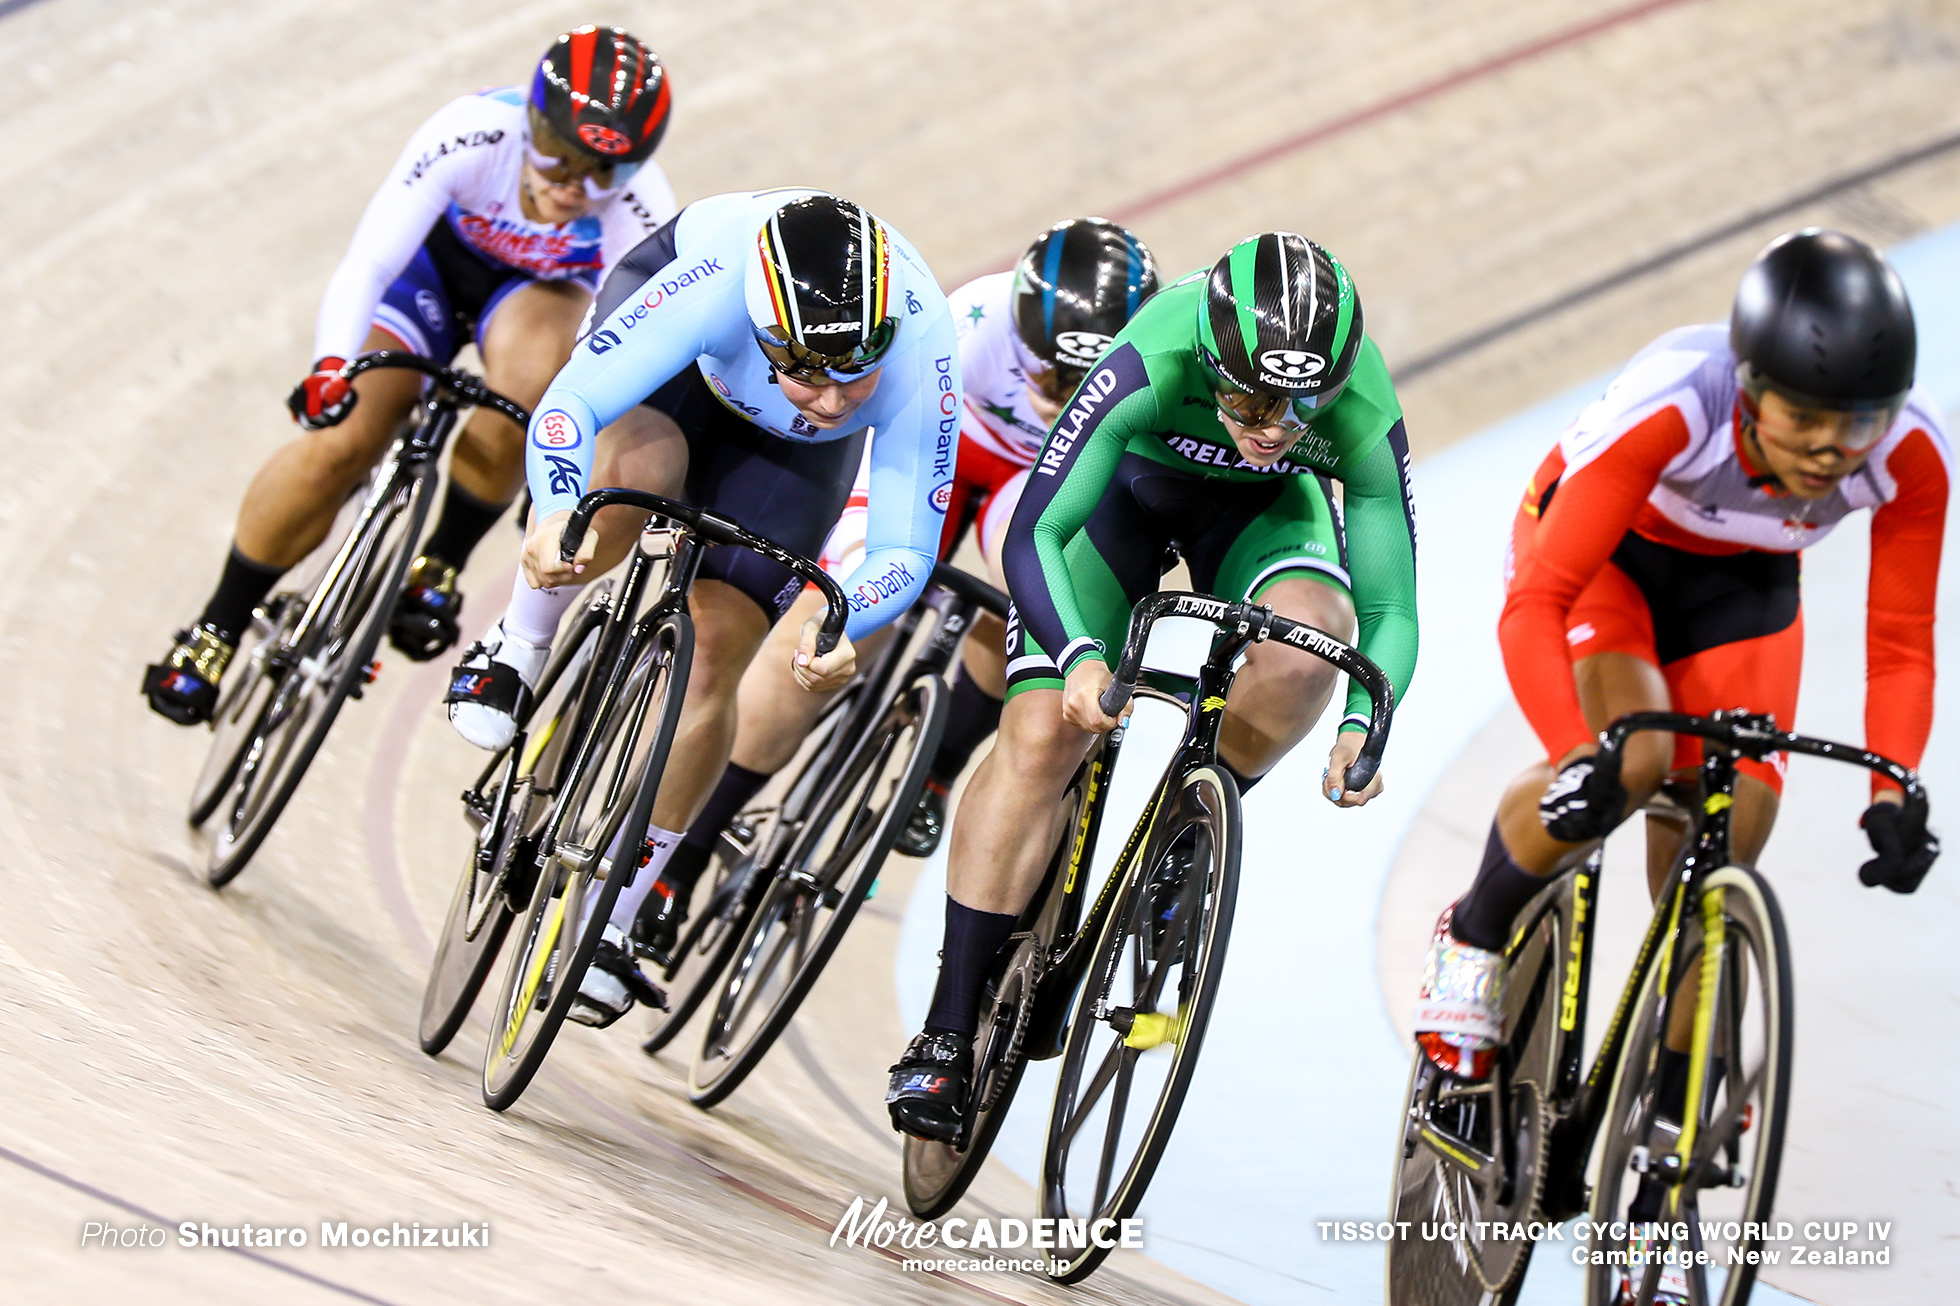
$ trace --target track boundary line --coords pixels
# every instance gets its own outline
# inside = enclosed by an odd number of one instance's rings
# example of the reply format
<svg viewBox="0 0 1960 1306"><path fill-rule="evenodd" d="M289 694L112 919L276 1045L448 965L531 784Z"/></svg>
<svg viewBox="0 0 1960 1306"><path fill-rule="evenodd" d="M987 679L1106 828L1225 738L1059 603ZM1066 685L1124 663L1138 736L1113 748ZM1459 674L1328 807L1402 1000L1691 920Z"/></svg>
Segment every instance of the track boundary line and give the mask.
<svg viewBox="0 0 1960 1306"><path fill-rule="evenodd" d="M0 1158L42 1177L169 1230L184 1222L172 1221L154 1212L64 1173L0 1144ZM374 1306L395 1306L395 1304L243 1247L221 1246L213 1249L234 1255Z"/></svg>
<svg viewBox="0 0 1960 1306"><path fill-rule="evenodd" d="M1406 366L1390 369L1396 384L1410 382L1516 332L1653 273L1769 221L1960 148L1960 130L1819 183L1793 195L1737 216L1634 262L1415 357Z"/></svg>

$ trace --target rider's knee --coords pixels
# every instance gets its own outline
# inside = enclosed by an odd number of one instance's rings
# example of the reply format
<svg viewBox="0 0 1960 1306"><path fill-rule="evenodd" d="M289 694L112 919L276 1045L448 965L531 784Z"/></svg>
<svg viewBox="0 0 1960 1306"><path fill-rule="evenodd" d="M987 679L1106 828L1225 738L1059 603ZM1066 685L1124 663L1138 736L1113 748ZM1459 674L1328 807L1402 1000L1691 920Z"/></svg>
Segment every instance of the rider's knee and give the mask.
<svg viewBox="0 0 1960 1306"><path fill-rule="evenodd" d="M1627 738L1622 755L1621 781L1633 804L1643 803L1656 792L1672 767L1674 743L1672 735L1657 732L1642 732Z"/></svg>
<svg viewBox="0 0 1960 1306"><path fill-rule="evenodd" d="M1065 782L1085 751L1085 733L1066 722L1060 711L1059 694L1052 696L1052 704L1036 700L1016 712L1015 707L1024 700L1013 700L1003 718L996 745L1000 752L999 764L1007 766L1012 774L1037 783L1059 777Z"/></svg>

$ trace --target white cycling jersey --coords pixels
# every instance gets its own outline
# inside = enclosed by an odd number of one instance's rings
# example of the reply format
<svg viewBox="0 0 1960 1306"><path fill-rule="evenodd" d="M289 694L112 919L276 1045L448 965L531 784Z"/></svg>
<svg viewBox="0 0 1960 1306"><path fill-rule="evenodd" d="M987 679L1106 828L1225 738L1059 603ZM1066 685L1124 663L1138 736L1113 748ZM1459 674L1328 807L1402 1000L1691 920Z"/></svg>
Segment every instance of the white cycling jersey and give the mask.
<svg viewBox="0 0 1960 1306"><path fill-rule="evenodd" d="M1019 467L1031 467L1049 430L1027 401L1026 350L1011 322L1011 293L1015 274L1010 271L985 275L964 284L948 296L958 335L966 412L962 435Z"/></svg>
<svg viewBox="0 0 1960 1306"><path fill-rule="evenodd" d="M663 172L651 161L643 163L624 188L580 217L559 226L534 222L524 217L520 193L527 135L525 95L518 88L502 88L456 98L419 127L363 213L347 252L328 284L317 318L314 357L352 358L359 352L384 294L413 258L437 222L447 222L461 241L493 267L502 266L540 280L576 280L593 289L606 269L674 215L677 203Z"/></svg>

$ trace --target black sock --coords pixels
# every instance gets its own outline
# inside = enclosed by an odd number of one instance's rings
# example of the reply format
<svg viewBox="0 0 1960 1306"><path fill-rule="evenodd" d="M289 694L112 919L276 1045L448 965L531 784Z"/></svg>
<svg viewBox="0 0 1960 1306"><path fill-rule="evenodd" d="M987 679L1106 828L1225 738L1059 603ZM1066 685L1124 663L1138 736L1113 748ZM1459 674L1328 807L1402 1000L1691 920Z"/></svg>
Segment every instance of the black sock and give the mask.
<svg viewBox="0 0 1960 1306"><path fill-rule="evenodd" d="M1262 780L1265 776L1246 777L1235 767L1221 757L1220 764L1223 768L1235 781L1241 797L1248 793L1250 789Z"/></svg>
<svg viewBox="0 0 1960 1306"><path fill-rule="evenodd" d="M684 900L705 869L712 855L712 847L699 847L683 842L675 847L659 879Z"/></svg>
<svg viewBox="0 0 1960 1306"><path fill-rule="evenodd" d="M702 852L702 866L715 846L718 836L769 780L769 775L753 771L731 762L726 768L701 813L683 836L680 849L692 847Z"/></svg>
<svg viewBox="0 0 1960 1306"><path fill-rule="evenodd" d="M1663 1046L1660 1052L1657 1079L1656 1109L1658 1114L1677 1122L1682 1120L1685 1108L1690 1057L1688 1053L1676 1051Z"/></svg>
<svg viewBox="0 0 1960 1306"><path fill-rule="evenodd" d="M1528 873L1511 858L1493 821L1482 865L1468 892L1455 904L1450 931L1459 942L1491 951L1503 950L1518 912L1548 883L1547 878Z"/></svg>
<svg viewBox="0 0 1960 1306"><path fill-rule="evenodd" d="M261 603L272 587L284 573L284 569L261 564L244 557L234 544L229 553L218 584L199 619L199 623L214 628L226 641L234 643L249 626L253 609Z"/></svg>
<svg viewBox="0 0 1960 1306"><path fill-rule="evenodd" d="M435 528L425 543L422 551L424 555L459 568L465 565L475 546L509 507L508 503L491 504L479 499L452 481L448 486Z"/></svg>
<svg viewBox="0 0 1960 1306"><path fill-rule="evenodd" d="M939 976L925 1026L927 1033L952 1033L970 1037L976 1030L985 976L998 951L1012 933L1019 917L1014 914L986 912L964 906L948 896L944 939Z"/></svg>
<svg viewBox="0 0 1960 1306"><path fill-rule="evenodd" d="M997 730L1003 709L1003 702L989 694L976 683L962 664L954 677L944 733L929 773L929 779L937 783L943 792L956 781L978 746Z"/></svg>

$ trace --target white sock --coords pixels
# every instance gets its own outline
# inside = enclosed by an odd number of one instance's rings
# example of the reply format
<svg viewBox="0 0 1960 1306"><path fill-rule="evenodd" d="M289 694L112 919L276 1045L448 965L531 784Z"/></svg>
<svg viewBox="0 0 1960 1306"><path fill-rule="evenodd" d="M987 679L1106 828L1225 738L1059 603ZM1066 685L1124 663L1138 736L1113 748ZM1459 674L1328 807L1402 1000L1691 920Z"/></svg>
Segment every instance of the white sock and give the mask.
<svg viewBox="0 0 1960 1306"><path fill-rule="evenodd" d="M548 650L555 638L561 618L578 596L582 586L568 585L545 589L532 589L520 570L515 583L511 599L502 620L505 631L526 642Z"/></svg>
<svg viewBox="0 0 1960 1306"><path fill-rule="evenodd" d="M662 872L685 833L649 826L646 837L652 842L652 852L647 864L636 871L633 881L620 890L609 918L610 923L629 932L654 883Z"/></svg>

